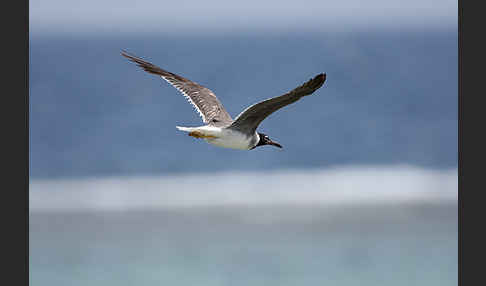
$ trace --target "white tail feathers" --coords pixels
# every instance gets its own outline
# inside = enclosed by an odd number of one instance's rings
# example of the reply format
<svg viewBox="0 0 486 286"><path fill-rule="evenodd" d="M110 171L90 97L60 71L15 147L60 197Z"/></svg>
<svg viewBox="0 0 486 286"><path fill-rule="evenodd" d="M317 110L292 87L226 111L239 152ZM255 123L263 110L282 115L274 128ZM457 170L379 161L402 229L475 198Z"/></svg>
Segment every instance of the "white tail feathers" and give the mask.
<svg viewBox="0 0 486 286"><path fill-rule="evenodd" d="M188 132L196 132L201 135L203 136L207 136L220 137L222 134L222 129L218 127L210 126L189 127L184 127L176 126L177 129L181 131Z"/></svg>
<svg viewBox="0 0 486 286"><path fill-rule="evenodd" d="M181 131L187 132L191 132L196 130L198 128L196 127L184 127L176 126L177 129Z"/></svg>

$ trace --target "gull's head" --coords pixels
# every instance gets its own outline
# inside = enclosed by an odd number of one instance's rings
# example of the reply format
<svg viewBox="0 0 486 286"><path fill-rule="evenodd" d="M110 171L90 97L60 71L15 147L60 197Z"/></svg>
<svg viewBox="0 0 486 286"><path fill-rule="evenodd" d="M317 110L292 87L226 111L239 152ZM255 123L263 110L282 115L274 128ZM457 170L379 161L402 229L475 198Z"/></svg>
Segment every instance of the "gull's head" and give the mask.
<svg viewBox="0 0 486 286"><path fill-rule="evenodd" d="M262 133L258 133L259 137L259 142L252 149L259 146L267 145L271 145L281 148L283 147L278 143L271 140L266 134Z"/></svg>

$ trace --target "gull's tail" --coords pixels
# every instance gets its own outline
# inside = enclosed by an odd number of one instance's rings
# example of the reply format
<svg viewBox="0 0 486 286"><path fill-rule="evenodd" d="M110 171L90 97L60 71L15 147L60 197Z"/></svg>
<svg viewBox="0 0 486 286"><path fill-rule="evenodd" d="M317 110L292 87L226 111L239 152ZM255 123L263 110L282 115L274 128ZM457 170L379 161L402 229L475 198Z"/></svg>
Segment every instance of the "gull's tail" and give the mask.
<svg viewBox="0 0 486 286"><path fill-rule="evenodd" d="M199 128L195 127L184 127L176 126L177 129L181 131L187 132L191 132L196 130Z"/></svg>

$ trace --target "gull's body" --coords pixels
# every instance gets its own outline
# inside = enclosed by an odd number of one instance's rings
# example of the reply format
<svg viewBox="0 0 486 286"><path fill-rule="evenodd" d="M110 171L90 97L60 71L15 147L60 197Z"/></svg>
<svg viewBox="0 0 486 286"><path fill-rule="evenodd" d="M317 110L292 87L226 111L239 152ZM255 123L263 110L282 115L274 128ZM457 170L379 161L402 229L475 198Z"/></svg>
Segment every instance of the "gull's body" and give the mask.
<svg viewBox="0 0 486 286"><path fill-rule="evenodd" d="M244 150L248 150L253 148L259 141L260 137L257 132L249 136L241 132L228 128L224 128L207 125L203 126L195 127L182 127L176 126L177 129L188 132L194 134L199 133L203 135L199 138L204 138L207 142L213 145L220 147L236 149ZM190 136L199 137L196 135L192 135Z"/></svg>
<svg viewBox="0 0 486 286"><path fill-rule="evenodd" d="M182 127L176 126L179 130L187 132L191 136L204 139L209 143L216 146L235 149L250 150L258 146L269 145L273 145L282 148L281 145L269 139L267 135L257 132L256 129L261 122L269 115L277 110L298 100L304 96L309 95L322 86L326 78L326 74L320 74L302 85L283 95L265 100L256 104L252 105L243 111L233 120L212 91L198 84L180 76L162 69L152 64L141 59L122 52L122 55L134 62L148 72L160 76L169 83L181 92L196 109L206 125L195 127Z"/></svg>

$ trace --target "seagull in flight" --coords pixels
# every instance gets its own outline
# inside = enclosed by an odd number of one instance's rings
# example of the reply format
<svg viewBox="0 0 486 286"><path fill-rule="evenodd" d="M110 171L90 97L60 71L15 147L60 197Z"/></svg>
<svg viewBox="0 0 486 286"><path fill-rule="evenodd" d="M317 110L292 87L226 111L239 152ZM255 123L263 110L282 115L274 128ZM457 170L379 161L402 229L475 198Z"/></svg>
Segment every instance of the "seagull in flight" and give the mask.
<svg viewBox="0 0 486 286"><path fill-rule="evenodd" d="M301 98L311 94L322 86L326 78L326 73L319 74L300 86L283 95L271 98L252 105L245 109L233 120L214 93L209 89L185 78L176 74L172 73L139 58L122 51L121 55L134 62L146 72L159 76L181 92L194 107L201 117L205 125L197 127L182 127L176 126L177 129L188 133L188 135L197 138L201 138L213 145L221 147L245 150L251 150L259 146L270 145L282 148L280 144L270 139L266 134L257 132L256 130L259 124L268 116L279 109L295 102Z"/></svg>

